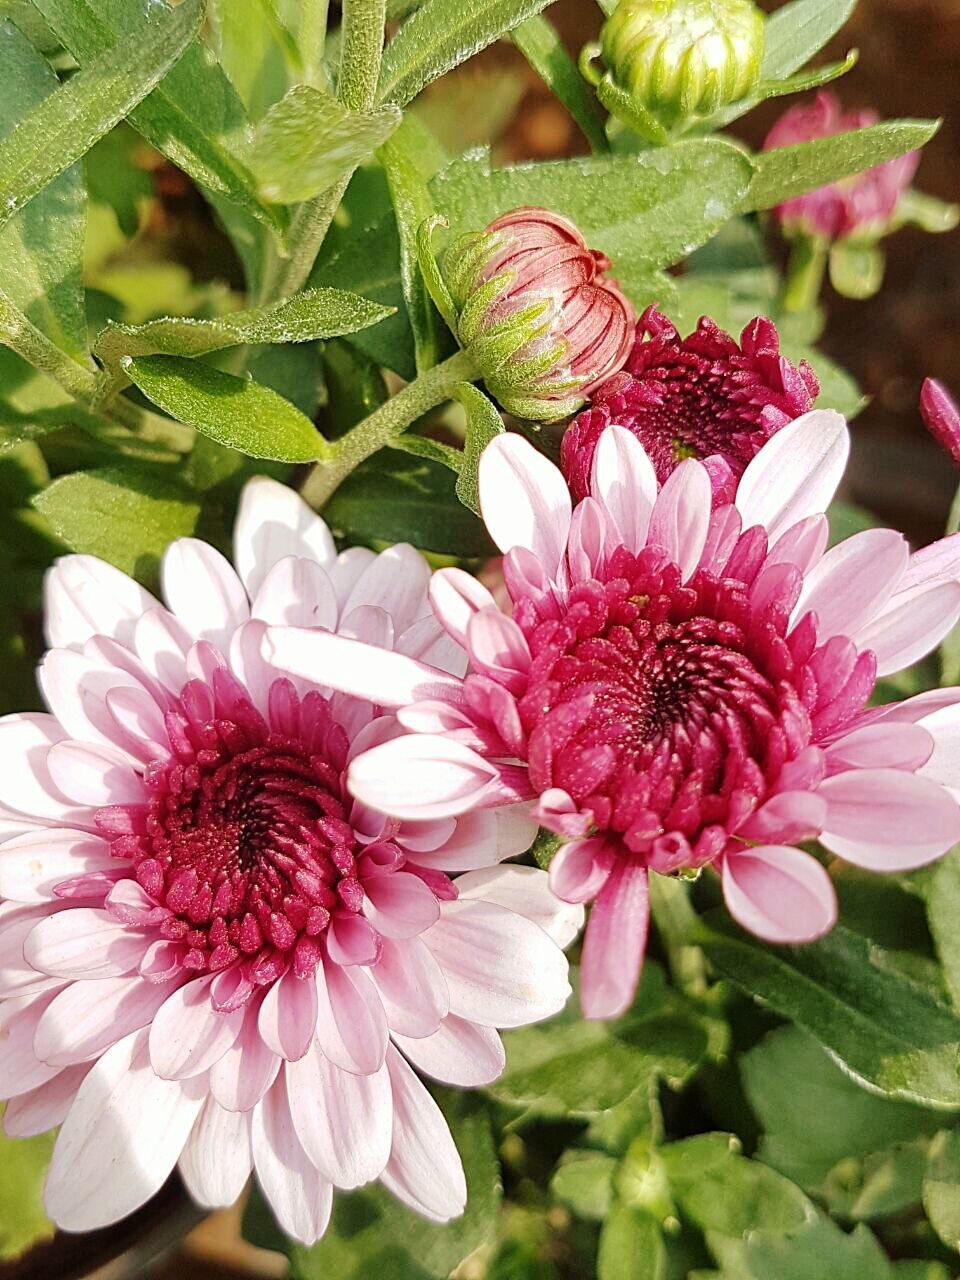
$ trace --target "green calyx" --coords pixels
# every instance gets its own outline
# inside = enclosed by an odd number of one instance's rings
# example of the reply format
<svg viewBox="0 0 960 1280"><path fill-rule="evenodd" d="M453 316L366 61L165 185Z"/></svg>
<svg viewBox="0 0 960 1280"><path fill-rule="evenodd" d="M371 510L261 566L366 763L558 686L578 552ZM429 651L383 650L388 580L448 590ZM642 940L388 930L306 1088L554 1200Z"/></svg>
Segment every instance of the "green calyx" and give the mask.
<svg viewBox="0 0 960 1280"><path fill-rule="evenodd" d="M622 0L603 27L600 46L588 46L581 55L581 72L594 83L602 104L651 142L661 144L731 104L749 97L759 84L764 45L764 13L750 0ZM593 59L601 52L607 70L602 74L593 64Z"/></svg>

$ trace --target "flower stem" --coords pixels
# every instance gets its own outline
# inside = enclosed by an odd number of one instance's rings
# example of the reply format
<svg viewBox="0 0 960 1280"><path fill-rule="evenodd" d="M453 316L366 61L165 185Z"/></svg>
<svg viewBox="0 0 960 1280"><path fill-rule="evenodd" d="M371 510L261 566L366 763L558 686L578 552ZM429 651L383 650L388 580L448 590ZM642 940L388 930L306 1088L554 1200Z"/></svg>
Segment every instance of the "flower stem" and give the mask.
<svg viewBox="0 0 960 1280"><path fill-rule="evenodd" d="M262 304L289 299L301 289L305 284L354 171L350 170L337 184L300 205L292 217L287 239L291 247L289 256L281 259L275 252L270 255L264 270L258 301ZM341 57L338 98L350 111L367 111L374 104L383 48L386 17L386 0L343 0Z"/></svg>
<svg viewBox="0 0 960 1280"><path fill-rule="evenodd" d="M818 301L828 257L828 244L823 238L810 236L800 236L794 241L791 251L783 299L784 309L794 312L814 309Z"/></svg>
<svg viewBox="0 0 960 1280"><path fill-rule="evenodd" d="M332 444L332 458L316 465L303 485L301 492L306 501L318 509L327 501L339 485L360 463L387 445L422 415L451 397L456 386L462 382L471 382L480 376L472 355L466 351L459 351L443 362L429 369Z"/></svg>
<svg viewBox="0 0 960 1280"><path fill-rule="evenodd" d="M75 401L96 416L109 419L133 432L144 442L159 445L176 453L185 453L192 447L195 432L188 427L142 409L122 397L117 397L108 407L98 404L102 375L93 363L81 364L54 344L33 324L5 293L0 290L0 342L8 346L35 368L49 377L65 390Z"/></svg>

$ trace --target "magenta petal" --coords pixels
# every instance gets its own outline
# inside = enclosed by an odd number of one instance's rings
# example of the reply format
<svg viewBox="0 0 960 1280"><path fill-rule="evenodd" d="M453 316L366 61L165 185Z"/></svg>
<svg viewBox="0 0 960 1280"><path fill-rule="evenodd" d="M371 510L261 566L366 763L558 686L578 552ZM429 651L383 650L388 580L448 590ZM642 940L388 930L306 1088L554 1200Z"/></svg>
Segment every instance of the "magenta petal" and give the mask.
<svg viewBox="0 0 960 1280"><path fill-rule="evenodd" d="M549 867L550 887L557 897L567 902L576 903L588 902L598 894L605 883L613 865L615 853L603 837L593 837L588 839L566 843L556 853Z"/></svg>
<svg viewBox="0 0 960 1280"><path fill-rule="evenodd" d="M611 872L593 907L584 937L581 964L581 1007L586 1018L601 1019L617 1017L627 1009L635 993L642 965L649 923L649 892L647 870L638 863L624 859Z"/></svg>
<svg viewBox="0 0 960 1280"><path fill-rule="evenodd" d="M813 858L792 846L770 845L743 849L726 855L721 863L724 899L731 914L743 928L770 942L788 944L809 942L827 933L835 924L837 911L835 895L831 881L824 868Z"/></svg>

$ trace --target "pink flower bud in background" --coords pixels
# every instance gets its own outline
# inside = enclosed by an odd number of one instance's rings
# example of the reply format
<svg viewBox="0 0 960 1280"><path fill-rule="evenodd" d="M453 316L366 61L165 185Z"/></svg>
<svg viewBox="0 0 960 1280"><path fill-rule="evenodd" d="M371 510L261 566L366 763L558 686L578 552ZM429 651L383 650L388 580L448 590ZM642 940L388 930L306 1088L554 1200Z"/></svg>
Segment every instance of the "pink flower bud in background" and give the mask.
<svg viewBox="0 0 960 1280"><path fill-rule="evenodd" d="M523 207L498 217L485 231L464 237L447 252L445 263L448 284L459 314L458 335L462 344L473 350L489 391L510 413L543 421L559 420L579 407L588 393L622 367L632 346L635 311L615 282L603 276L611 264L605 255L589 249L577 227L565 217L544 209Z"/></svg>
<svg viewBox="0 0 960 1280"><path fill-rule="evenodd" d="M960 467L960 409L943 384L934 379L926 378L921 389L920 405L923 421L933 437L945 450L956 464Z"/></svg>
<svg viewBox="0 0 960 1280"><path fill-rule="evenodd" d="M625 369L593 392L592 403L568 427L561 445L561 464L576 501L589 495L594 454L601 434L611 422L626 428L642 443L662 485L683 458L700 458L710 474L717 500L729 501L742 471L768 438L788 422L811 410L820 387L812 369L803 361L798 368L780 353L778 332L772 322L762 317L752 321L743 331L739 343L707 317L702 317L695 332L684 338L663 314L652 305L642 315Z"/></svg>
<svg viewBox="0 0 960 1280"><path fill-rule="evenodd" d="M918 164L920 152L914 151L860 173L786 201L775 208L775 212L787 235L796 232L832 240L849 237L876 238L886 231L902 194L910 184ZM843 111L834 93L821 90L813 100L790 108L773 127L764 142L764 150L808 142L876 124L879 118L872 110Z"/></svg>

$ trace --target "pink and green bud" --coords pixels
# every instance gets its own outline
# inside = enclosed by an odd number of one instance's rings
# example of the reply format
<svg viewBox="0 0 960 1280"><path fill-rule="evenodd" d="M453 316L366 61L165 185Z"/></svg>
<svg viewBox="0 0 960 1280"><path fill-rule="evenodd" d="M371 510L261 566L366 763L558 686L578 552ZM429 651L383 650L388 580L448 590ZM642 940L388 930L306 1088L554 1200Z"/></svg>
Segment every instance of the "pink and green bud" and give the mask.
<svg viewBox="0 0 960 1280"><path fill-rule="evenodd" d="M446 254L444 275L457 313L457 335L462 345L471 352L491 394L513 415L540 421L556 421L576 411L593 388L621 369L632 346L636 316L631 305L616 283L603 275L611 264L604 254L589 249L577 227L566 218L545 209L523 207L500 216L483 232L463 236Z"/></svg>
<svg viewBox="0 0 960 1280"><path fill-rule="evenodd" d="M602 104L650 140L658 143L713 115L726 106L748 97L759 83L764 46L764 14L751 0L622 0L603 27L600 46L607 73L597 80L589 69L589 61L581 61L581 70L595 82Z"/></svg>
<svg viewBox="0 0 960 1280"><path fill-rule="evenodd" d="M921 414L926 427L934 438L946 451L955 463L960 467L960 409L946 388L937 380L929 378L923 382L920 400Z"/></svg>

